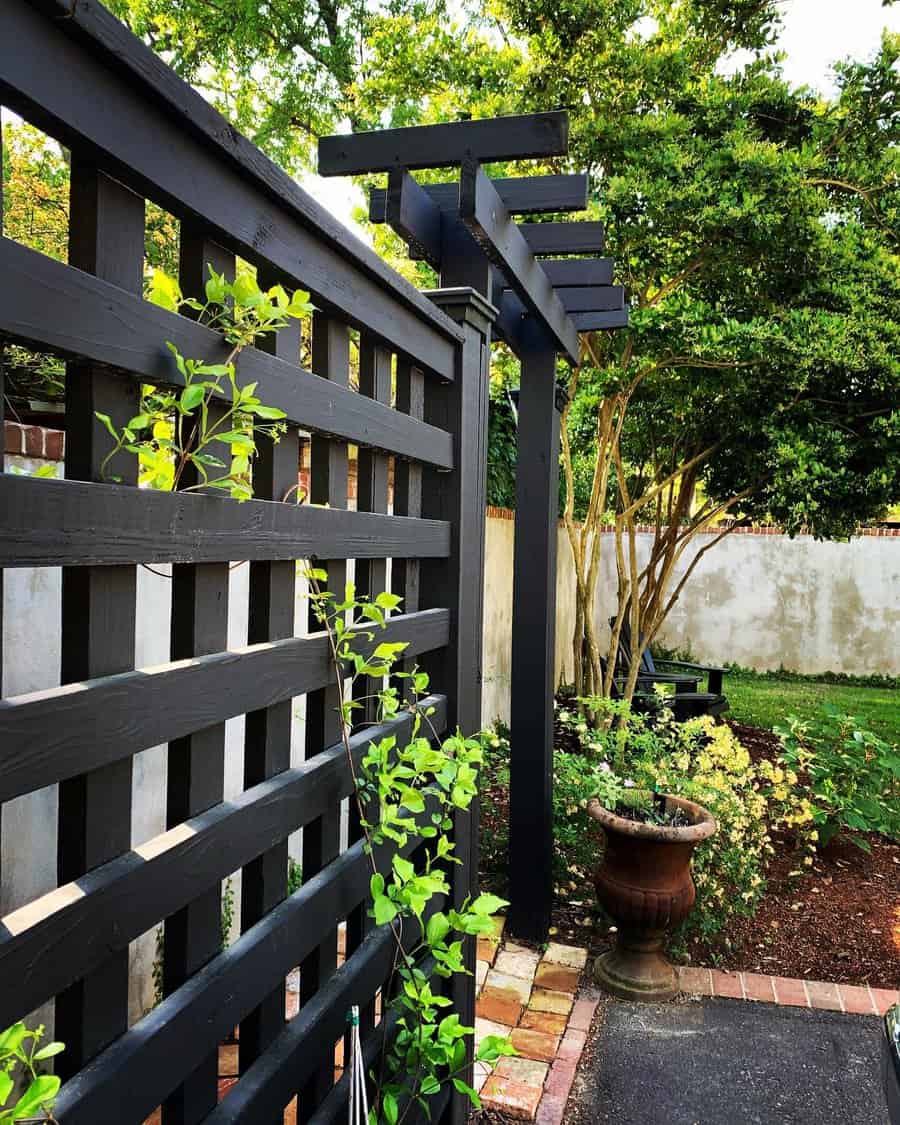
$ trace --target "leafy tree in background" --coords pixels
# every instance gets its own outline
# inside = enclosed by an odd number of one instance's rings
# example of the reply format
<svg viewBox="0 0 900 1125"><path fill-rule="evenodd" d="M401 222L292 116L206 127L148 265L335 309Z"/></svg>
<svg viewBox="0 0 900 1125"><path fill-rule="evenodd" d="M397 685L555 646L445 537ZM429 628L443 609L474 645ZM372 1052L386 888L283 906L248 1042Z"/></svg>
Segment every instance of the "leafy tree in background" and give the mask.
<svg viewBox="0 0 900 1125"><path fill-rule="evenodd" d="M778 14L775 0L494 0L449 6L442 0L396 0L383 6L308 0L114 0L114 9L274 157L294 171L309 166L314 137L329 131L567 107L571 118L572 168L591 170L591 216L602 218L633 310L628 331L584 338L582 366L571 377L572 402L565 420L566 521L577 566L579 612L572 644L577 686L583 693L608 688L612 661L604 678L592 622L602 540L615 546L620 616L650 643L677 596L676 563L701 557L718 535L696 550L696 534L711 528L728 535L724 517L779 520L791 533L803 527L820 536L844 536L896 500L900 331L897 231L900 227L900 36L885 36L877 59L840 63L836 98L791 88L781 77L777 57ZM649 555L638 553L637 529L644 522L654 529ZM384 227L375 233L380 249L397 249ZM520 171L565 169L560 160ZM598 536L608 522L616 536Z"/></svg>

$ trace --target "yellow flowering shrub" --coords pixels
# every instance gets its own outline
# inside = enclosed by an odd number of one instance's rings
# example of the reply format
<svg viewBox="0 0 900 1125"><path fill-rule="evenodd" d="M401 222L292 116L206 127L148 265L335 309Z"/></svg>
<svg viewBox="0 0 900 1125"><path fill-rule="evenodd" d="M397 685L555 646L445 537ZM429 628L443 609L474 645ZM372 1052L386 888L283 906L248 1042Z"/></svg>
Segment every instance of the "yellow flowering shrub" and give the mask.
<svg viewBox="0 0 900 1125"><path fill-rule="evenodd" d="M735 915L753 915L765 888L765 870L773 849L771 834L778 830L791 832L800 847L808 848L814 838L813 809L795 773L779 761L754 763L732 729L707 715L677 724L668 708L652 715L622 714L620 704L616 716L610 715L606 733L590 732L590 743L584 742L585 787L597 770L614 772L641 787L684 797L705 806L718 821L718 832L694 852L693 875L697 890L696 908L672 940L679 947L688 935L708 938L721 931ZM608 710L605 702L591 700L592 710Z"/></svg>

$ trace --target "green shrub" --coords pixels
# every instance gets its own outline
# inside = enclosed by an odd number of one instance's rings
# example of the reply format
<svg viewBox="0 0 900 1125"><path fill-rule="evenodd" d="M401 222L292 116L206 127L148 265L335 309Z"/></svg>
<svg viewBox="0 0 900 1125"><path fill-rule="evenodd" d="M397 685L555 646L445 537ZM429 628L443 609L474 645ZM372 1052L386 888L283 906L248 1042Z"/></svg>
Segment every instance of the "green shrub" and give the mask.
<svg viewBox="0 0 900 1125"><path fill-rule="evenodd" d="M844 829L849 830L854 843L866 850L869 844L857 832L877 832L896 840L900 838L900 750L877 736L853 717L828 705L814 722L804 722L791 715L786 728L774 728L781 741L786 762L808 778L808 789L819 840L823 845Z"/></svg>
<svg viewBox="0 0 900 1125"><path fill-rule="evenodd" d="M580 736L584 753L568 755L567 772L582 775L578 785L571 783L582 807L590 795L618 790L610 781L610 773L623 784L684 797L704 805L718 821L718 832L695 850L693 868L698 904L672 941L678 947L689 935L710 938L722 930L735 915L752 915L765 889L765 867L772 852L771 831L777 828L793 830L802 844L814 813L808 800L796 789L797 775L782 769L755 766L731 729L706 716L677 724L668 708L653 716L633 714L626 706L606 700L590 700L590 708L601 722L599 732L583 722L577 712L564 708L557 714L563 728ZM570 807L556 823L557 839L562 843L578 834L587 839L584 812L572 817Z"/></svg>

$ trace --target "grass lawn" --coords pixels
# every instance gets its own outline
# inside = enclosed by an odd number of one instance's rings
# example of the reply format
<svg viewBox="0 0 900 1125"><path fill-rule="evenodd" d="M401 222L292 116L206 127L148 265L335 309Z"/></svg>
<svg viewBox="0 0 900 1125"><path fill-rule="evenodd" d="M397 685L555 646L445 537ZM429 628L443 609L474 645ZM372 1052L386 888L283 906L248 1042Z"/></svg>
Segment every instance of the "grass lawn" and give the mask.
<svg viewBox="0 0 900 1125"><path fill-rule="evenodd" d="M874 732L891 743L900 744L900 690L825 683L737 674L726 674L725 691L731 704L728 717L738 722L769 729L785 720L790 714L802 719L812 719L824 705L829 703L865 722Z"/></svg>

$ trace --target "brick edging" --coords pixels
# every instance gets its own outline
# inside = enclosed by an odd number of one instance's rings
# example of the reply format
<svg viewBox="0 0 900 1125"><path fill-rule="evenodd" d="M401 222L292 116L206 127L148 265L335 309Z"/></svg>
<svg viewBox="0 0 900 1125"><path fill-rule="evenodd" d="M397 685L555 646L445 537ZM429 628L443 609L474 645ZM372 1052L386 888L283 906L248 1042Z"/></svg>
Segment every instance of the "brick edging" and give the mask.
<svg viewBox="0 0 900 1125"><path fill-rule="evenodd" d="M689 994L771 1003L782 1006L795 1006L863 1015L883 1015L887 1009L900 1000L900 993L896 990L873 988L868 985L857 985L790 978L745 972L696 967L682 967L678 970L681 989Z"/></svg>

